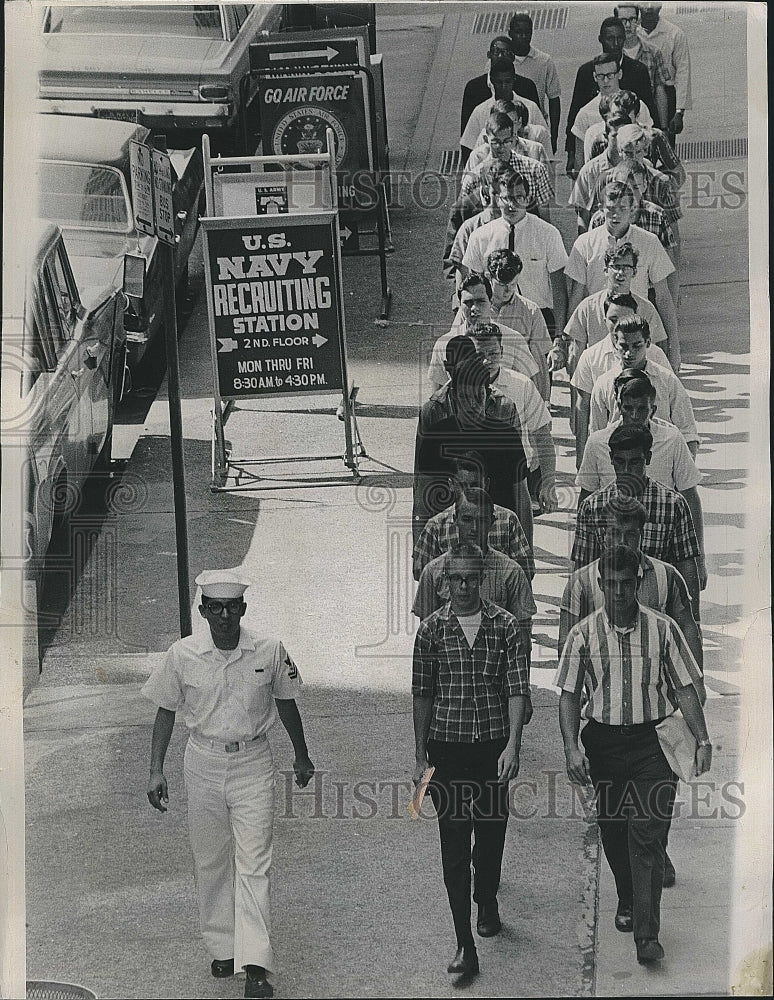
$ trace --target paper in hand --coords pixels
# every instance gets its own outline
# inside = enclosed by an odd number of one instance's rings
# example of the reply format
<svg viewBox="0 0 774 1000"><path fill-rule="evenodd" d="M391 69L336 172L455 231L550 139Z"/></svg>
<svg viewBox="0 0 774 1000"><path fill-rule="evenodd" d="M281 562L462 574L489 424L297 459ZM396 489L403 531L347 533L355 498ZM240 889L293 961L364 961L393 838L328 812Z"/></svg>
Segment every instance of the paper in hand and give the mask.
<svg viewBox="0 0 774 1000"><path fill-rule="evenodd" d="M408 811L412 819L418 819L420 814L421 807L431 778L435 770L434 766L429 766L423 773L412 799L408 806Z"/></svg>

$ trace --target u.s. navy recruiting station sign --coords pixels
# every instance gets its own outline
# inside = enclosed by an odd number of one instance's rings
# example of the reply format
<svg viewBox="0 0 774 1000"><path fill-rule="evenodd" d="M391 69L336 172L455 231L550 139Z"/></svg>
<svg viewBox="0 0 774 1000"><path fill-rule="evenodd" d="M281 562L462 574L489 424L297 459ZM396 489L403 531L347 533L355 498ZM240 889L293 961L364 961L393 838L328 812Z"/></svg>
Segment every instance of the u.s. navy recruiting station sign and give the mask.
<svg viewBox="0 0 774 1000"><path fill-rule="evenodd" d="M250 219L203 219L205 271L216 382L221 400L343 391L343 333L335 211L310 215L263 216Z"/></svg>

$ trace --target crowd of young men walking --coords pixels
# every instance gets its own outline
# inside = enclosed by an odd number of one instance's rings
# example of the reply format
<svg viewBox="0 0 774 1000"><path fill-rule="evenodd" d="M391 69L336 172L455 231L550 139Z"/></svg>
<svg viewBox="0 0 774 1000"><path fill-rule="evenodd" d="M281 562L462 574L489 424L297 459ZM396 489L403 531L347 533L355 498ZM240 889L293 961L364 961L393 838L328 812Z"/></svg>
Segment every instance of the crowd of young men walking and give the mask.
<svg viewBox="0 0 774 1000"><path fill-rule="evenodd" d="M530 15L514 13L507 35L492 39L489 73L471 80L464 90L460 142L465 163L458 197L450 209L442 266L453 282L451 329L433 345L416 438L413 516L416 632L413 685L417 786L425 786L438 814L442 865L458 947L447 971L470 976L480 971L471 921L471 887L479 936L494 936L502 929L497 897L508 816L508 782L518 775L521 740L532 715L529 682L536 518L557 510L555 449L551 435L551 381L563 368L569 376L579 495L575 533L561 607L558 655L559 720L570 781L594 786L602 845L619 893L614 927L633 936L639 963L659 963L665 954L659 940L661 891L678 879L666 849L678 776L701 775L711 767L712 748L705 723L700 600L706 581L697 430L690 399L679 377L682 360L679 325L680 189L686 175L673 145L690 107L690 61L685 36L651 4L617 6L599 29L600 52L579 66L566 123L566 153L579 234L569 247L549 218L555 193L550 160L556 153L561 117L561 89L552 56L533 47ZM687 765L675 751L676 734L694 740Z"/></svg>

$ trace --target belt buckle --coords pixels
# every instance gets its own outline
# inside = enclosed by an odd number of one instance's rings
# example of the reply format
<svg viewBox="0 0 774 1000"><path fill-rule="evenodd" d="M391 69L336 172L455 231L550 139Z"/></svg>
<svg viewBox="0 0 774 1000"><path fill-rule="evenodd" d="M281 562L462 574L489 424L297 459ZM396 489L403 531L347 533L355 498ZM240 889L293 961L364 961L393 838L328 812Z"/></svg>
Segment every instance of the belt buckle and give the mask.
<svg viewBox="0 0 774 1000"><path fill-rule="evenodd" d="M233 741L226 744L224 748L226 753L231 753L239 751L240 745L239 741Z"/></svg>

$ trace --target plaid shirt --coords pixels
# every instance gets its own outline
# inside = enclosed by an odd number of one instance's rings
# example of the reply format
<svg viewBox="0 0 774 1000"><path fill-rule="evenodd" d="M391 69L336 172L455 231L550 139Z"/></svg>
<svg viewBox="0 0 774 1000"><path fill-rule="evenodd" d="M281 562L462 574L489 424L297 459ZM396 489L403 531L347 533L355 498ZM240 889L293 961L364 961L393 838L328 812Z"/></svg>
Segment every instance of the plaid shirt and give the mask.
<svg viewBox="0 0 774 1000"><path fill-rule="evenodd" d="M631 628L615 628L604 609L597 611L576 625L569 634L554 681L561 690L577 693L584 689L586 701L582 711L583 717L605 725L635 725L659 720L673 713L678 706L675 690L690 685L701 685L700 671L682 634L673 621L660 613L641 606Z"/></svg>
<svg viewBox="0 0 774 1000"><path fill-rule="evenodd" d="M413 660L412 694L417 697L431 697L433 702L429 735L431 739L444 742L478 743L507 738L509 734L508 698L515 696L530 696L529 676L530 658L517 622L512 615L488 601L481 600L481 626L471 649L449 602L419 624L415 638Z"/></svg>
<svg viewBox="0 0 774 1000"><path fill-rule="evenodd" d="M670 86L670 75L663 56L660 50L642 39L639 39L640 47L635 56L628 52L628 56L644 64L648 70L654 95L658 86Z"/></svg>
<svg viewBox="0 0 774 1000"><path fill-rule="evenodd" d="M673 231L666 219L666 211L654 203L642 199L637 217L632 221L641 228L656 235L664 248L668 250L674 249L677 244ZM589 228L595 228L605 224L605 218L603 209L599 209L591 216Z"/></svg>
<svg viewBox="0 0 774 1000"><path fill-rule="evenodd" d="M487 539L489 547L503 553L518 563L530 579L534 578L535 570L533 555L516 513L495 504L493 522ZM431 518L426 524L414 547L413 561L415 578L419 577L425 566L434 559L446 552L458 542L458 534L454 518L456 508L452 505Z"/></svg>
<svg viewBox="0 0 774 1000"><path fill-rule="evenodd" d="M649 176L648 186L645 192L648 201L653 202L663 210L667 222L671 224L679 220L683 216L679 204L679 198L669 175L658 170L647 160L642 160ZM602 206L604 198L604 191L610 172L616 168L612 167L600 174L594 194L594 204Z"/></svg>
<svg viewBox="0 0 774 1000"><path fill-rule="evenodd" d="M685 560L699 556L701 551L688 505L682 495L647 477L643 494L636 498L646 507L647 517L642 534L641 551L645 554L675 565ZM618 492L617 484L613 483L586 498L579 510L571 559L576 567L580 567L600 557L604 546L605 526L604 507Z"/></svg>
<svg viewBox="0 0 774 1000"><path fill-rule="evenodd" d="M511 154L510 163L511 167L529 178L530 184L531 201L528 207L532 208L548 205L553 197L554 191L551 181L550 175L546 166L538 161L513 150ZM489 158L463 174L459 197L476 198L480 201L481 172L491 166L492 160Z"/></svg>
<svg viewBox="0 0 774 1000"><path fill-rule="evenodd" d="M675 152L665 133L659 129L654 127L650 129L652 136L650 151L647 158L656 167L664 173L670 175L674 184L677 188L681 187L687 177L681 161ZM607 144L605 133L603 132L593 140L591 158L596 157L606 150Z"/></svg>

